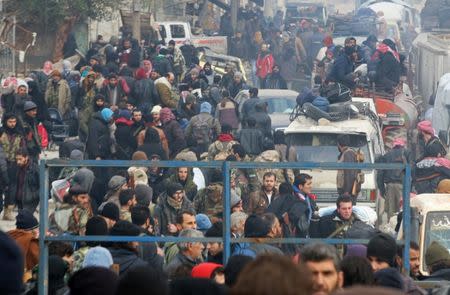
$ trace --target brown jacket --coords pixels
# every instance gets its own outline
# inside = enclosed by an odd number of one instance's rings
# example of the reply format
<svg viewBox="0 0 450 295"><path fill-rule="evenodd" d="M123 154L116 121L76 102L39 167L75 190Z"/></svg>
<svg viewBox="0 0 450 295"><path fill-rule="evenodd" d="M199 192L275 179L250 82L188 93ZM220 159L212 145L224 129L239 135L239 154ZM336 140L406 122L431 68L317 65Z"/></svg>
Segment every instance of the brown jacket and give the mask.
<svg viewBox="0 0 450 295"><path fill-rule="evenodd" d="M257 214L261 214L264 213L269 206L269 199L263 188L259 189L261 190L255 191L250 193L248 209L247 208L247 213L251 214L253 213ZM272 193L271 202L272 202L279 197L279 193L278 193L277 189L274 188Z"/></svg>
<svg viewBox="0 0 450 295"><path fill-rule="evenodd" d="M39 240L34 237L32 231L28 231L17 229L8 232L8 234L11 238L15 240L22 250L24 256L25 266L25 270L28 271L38 264L39 260Z"/></svg>

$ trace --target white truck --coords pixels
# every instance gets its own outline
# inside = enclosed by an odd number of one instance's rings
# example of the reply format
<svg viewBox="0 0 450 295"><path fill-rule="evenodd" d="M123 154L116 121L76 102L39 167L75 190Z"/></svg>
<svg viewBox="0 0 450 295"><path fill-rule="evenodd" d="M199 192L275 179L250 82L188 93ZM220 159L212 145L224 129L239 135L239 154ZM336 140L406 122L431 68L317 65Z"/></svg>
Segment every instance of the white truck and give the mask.
<svg viewBox="0 0 450 295"><path fill-rule="evenodd" d="M160 37L167 42L171 40L175 41L178 46L182 45L186 40L190 40L192 44L196 47L206 47L217 53L222 54L227 54L227 36L208 36L201 34L194 34L191 28L189 23L185 22L168 21L170 22L158 22L155 24L158 29Z"/></svg>
<svg viewBox="0 0 450 295"><path fill-rule="evenodd" d="M311 162L336 163L338 159L339 153L336 142L338 135L344 134L349 135L352 148L359 149L364 153L364 163L375 163L375 159L384 154L384 147L381 130L376 119L363 115L359 115L355 118L334 122L330 122L326 120L322 122L314 120L304 115L300 115L284 130L287 145L291 148L295 149L297 158L293 160L300 162ZM309 174L313 177L314 191L318 196L318 202L334 202L338 196L336 184L337 170L329 170L315 169L307 171L303 170L301 171ZM365 171L365 181L358 197L358 201L367 202L376 201L378 194L376 183L376 174L374 170ZM372 114L376 114L375 107L371 98L353 98L354 103L362 103L367 104Z"/></svg>

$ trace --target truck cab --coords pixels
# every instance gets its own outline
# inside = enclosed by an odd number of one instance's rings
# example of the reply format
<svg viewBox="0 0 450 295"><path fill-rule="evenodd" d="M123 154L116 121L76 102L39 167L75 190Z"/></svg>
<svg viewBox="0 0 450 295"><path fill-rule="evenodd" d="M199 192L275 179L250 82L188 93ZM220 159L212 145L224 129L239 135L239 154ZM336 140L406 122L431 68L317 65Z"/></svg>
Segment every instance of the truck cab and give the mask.
<svg viewBox="0 0 450 295"><path fill-rule="evenodd" d="M227 36L207 36L203 34L194 34L189 23L185 22L175 21L170 21L166 22L160 22L155 25L157 25L160 36L166 43L173 39L178 46L183 45L185 41L190 40L195 47L203 47L208 48L217 53L222 54L227 54Z"/></svg>
<svg viewBox="0 0 450 295"><path fill-rule="evenodd" d="M337 145L337 139L338 135L345 134L349 135L351 143L351 148L364 152L364 163L374 163L377 158L384 154L384 147L381 130L376 119L363 115L358 115L358 117L336 122L324 121L317 121L301 114L284 130L287 146L296 150L296 158L288 161L308 162L337 163L339 152ZM313 169L315 170L303 171L313 176L314 192L317 196L319 202L334 203L338 196L336 184L337 170L331 170ZM378 194L376 183L376 174L374 170L363 171L365 174L365 181L358 197L358 201L363 202L371 202L375 200ZM371 105L370 109L374 108L372 99L358 98L359 103L366 103Z"/></svg>
<svg viewBox="0 0 450 295"><path fill-rule="evenodd" d="M426 251L432 241L437 241L447 249L450 250L450 194L421 194L410 198L411 214L411 240L416 242L420 247L420 270L422 274L426 275L429 273L424 259ZM401 240L404 238L403 233L403 224L402 224L399 232L398 239Z"/></svg>

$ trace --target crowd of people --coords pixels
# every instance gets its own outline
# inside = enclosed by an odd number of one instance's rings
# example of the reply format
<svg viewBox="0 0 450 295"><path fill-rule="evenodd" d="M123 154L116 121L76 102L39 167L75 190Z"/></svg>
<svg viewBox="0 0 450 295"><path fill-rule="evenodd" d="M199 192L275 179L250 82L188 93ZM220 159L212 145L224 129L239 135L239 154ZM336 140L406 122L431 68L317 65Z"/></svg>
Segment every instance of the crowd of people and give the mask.
<svg viewBox="0 0 450 295"><path fill-rule="evenodd" d="M261 295L277 293L284 294L363 294L429 294L417 285L414 280L448 281L450 254L439 242L433 240L426 252L425 260L430 276L424 277L420 272L419 254L421 248L411 241L409 257L411 266L409 276L402 273L404 246L397 246L394 238L387 234L379 233L372 237L367 245L346 245L341 256L337 247L320 243L313 243L302 246L298 256L285 256L279 248L264 243L275 231L269 222L277 218L267 214L261 216L253 215L246 219L243 226L244 236L253 238L254 244L246 249L235 243L236 253L224 264L218 257L221 250L221 243L207 243L208 256L205 260L203 254L206 245L199 242L183 242L166 245L166 258L172 260L164 267L154 251L158 246L152 243L122 242L87 242L75 248L72 244L64 242L53 242L49 243L48 274L48 294L140 294L149 292L153 294L254 294ZM20 210L16 222L17 228L7 233L0 232L0 260L3 266L0 270L1 277L0 291L4 294L37 294L38 289L37 278L39 274L37 270L39 249L38 242L39 233L37 219L28 210ZM115 221L110 217L96 216L89 219L86 226L86 235L139 236L147 231L145 224L136 226L137 214L132 212L133 223L123 220ZM177 225L181 230L179 236L187 238L203 237L205 219L196 224L195 217L187 212ZM223 228L216 223L206 230L205 237L215 237ZM435 289L433 294L447 294L449 285Z"/></svg>
<svg viewBox="0 0 450 295"><path fill-rule="evenodd" d="M230 213L232 238L248 237L253 243L232 243L232 256L224 266L224 244L217 242L148 243L128 242L95 242L77 243L53 242L49 243L49 294L128 294L150 292L162 294L192 294L200 290L206 294L267 294L278 288L282 294L327 294L356 285L391 287L408 294L425 294L411 279L431 279L420 274L417 259L418 245L411 244L411 276L401 275L402 251L391 236L379 233L370 222L360 217L355 207L362 183L359 170L339 170L336 182L337 192L336 208L320 216L313 189L314 179L308 174L290 169L231 169L230 212L224 212L224 187L223 170L192 167L164 168L153 165L126 167L66 167L50 173L51 185L63 185L62 191L53 186L52 195L56 208L49 217L49 233L38 233L38 220L33 216L39 204L40 183L38 166L42 151L56 138L58 124L67 125L70 138L59 145L60 157L72 160L201 161L276 162L295 161L295 153L286 144L283 131L273 132L267 104L258 99L258 88L287 89L303 72L314 71L317 83L339 82L353 88L359 76L353 72L357 65L368 64L367 73L390 92L398 85L401 69L400 58L392 41L385 40L377 46L376 37L371 36L359 47L354 38L347 38L344 47L334 46L333 39L320 28L304 21L298 28L284 28L282 18L265 25L255 12L239 24L240 28L230 39L229 53L253 64L249 83L233 64L228 64L223 75L217 74L209 62L200 65L196 48L187 42L179 47L171 40L151 40L143 45L124 30L121 39L113 37L107 45L99 39L77 65L65 59L60 70L47 61L42 70L32 72L24 78L9 77L3 81L1 99L3 113L0 134L0 208L3 220L16 221L16 229L0 236L0 263L5 266L0 271L0 294L36 293L39 258L39 235L122 236L175 236L187 238L223 237L223 216ZM435 135L430 122L424 121L417 126L424 143L421 156L412 159L403 140L396 140L393 148L379 162L417 162L415 172L415 188L418 193L447 189L450 167L444 146ZM389 219L399 212L403 173L397 171L378 173L378 184ZM369 245L348 246L265 244L269 239L288 237L315 238L371 238ZM426 262L432 277L445 280L450 261L450 255L437 243L427 249ZM360 162L358 152L353 149L347 135L337 137L338 162ZM240 106L234 98L243 89L248 89L249 98ZM73 44L66 44L65 53L73 52ZM222 30L229 28L224 15ZM271 280L261 280L261 276L271 276Z"/></svg>

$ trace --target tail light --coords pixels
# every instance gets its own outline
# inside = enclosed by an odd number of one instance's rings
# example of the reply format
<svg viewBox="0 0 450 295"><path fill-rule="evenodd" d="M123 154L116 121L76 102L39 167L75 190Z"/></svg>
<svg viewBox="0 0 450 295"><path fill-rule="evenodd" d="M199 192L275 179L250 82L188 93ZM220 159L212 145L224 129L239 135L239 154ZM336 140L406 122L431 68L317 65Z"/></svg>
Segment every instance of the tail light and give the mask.
<svg viewBox="0 0 450 295"><path fill-rule="evenodd" d="M377 197L377 190L370 190L370 199L371 201L375 201Z"/></svg>

